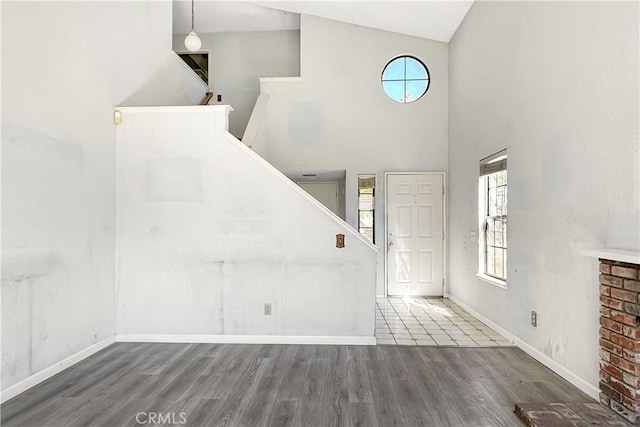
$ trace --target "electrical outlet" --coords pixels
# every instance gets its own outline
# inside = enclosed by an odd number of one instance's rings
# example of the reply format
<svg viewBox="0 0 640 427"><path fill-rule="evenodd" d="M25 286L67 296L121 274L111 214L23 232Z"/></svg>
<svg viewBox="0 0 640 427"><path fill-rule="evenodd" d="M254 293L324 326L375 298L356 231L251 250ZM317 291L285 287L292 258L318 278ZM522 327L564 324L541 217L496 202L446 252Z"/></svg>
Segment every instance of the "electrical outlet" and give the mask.
<svg viewBox="0 0 640 427"><path fill-rule="evenodd" d="M264 306L264 315L272 315L272 304L270 303L265 303Z"/></svg>
<svg viewBox="0 0 640 427"><path fill-rule="evenodd" d="M531 324L533 327L537 327L537 315L536 311L531 311Z"/></svg>

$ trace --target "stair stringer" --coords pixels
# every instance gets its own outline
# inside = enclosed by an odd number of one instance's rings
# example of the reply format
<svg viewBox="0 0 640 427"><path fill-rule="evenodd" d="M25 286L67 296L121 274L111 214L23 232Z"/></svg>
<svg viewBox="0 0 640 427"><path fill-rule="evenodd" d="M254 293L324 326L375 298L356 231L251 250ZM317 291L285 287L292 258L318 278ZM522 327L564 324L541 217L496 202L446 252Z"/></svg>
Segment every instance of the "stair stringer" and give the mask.
<svg viewBox="0 0 640 427"><path fill-rule="evenodd" d="M360 234L345 221L303 189L274 166L236 138L231 133L226 132L227 138L234 144L238 144L242 148L246 155L250 157L279 178L281 182L297 192L302 197L322 211L342 228L344 233L348 234L373 250L377 252L378 248Z"/></svg>

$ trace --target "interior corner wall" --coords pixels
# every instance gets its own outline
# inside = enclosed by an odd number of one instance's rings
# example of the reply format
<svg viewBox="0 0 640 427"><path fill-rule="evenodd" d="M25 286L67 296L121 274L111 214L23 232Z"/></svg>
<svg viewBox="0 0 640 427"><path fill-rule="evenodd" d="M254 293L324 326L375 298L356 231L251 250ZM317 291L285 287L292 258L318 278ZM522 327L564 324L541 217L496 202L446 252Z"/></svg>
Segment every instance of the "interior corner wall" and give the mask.
<svg viewBox="0 0 640 427"><path fill-rule="evenodd" d="M376 174L376 245L381 246L384 239L384 171L447 171L448 91L448 46L444 43L303 15L301 19L301 80L290 82L262 82L262 93L269 94L265 132L268 143L267 160L281 170L346 170L346 220L352 226L357 229L357 174ZM395 57L404 54L414 55L426 64L430 73L430 86L428 92L416 102L402 105L390 99L382 90L381 75L387 63ZM377 294L384 294L384 251L378 252Z"/></svg>
<svg viewBox="0 0 640 427"><path fill-rule="evenodd" d="M259 77L296 77L300 75L300 30L287 30L285 31L263 31L241 32L207 33L199 34L202 42L202 51L209 51L209 85L215 96L210 105L219 104L230 105L235 109L229 118L229 131L238 139L242 138L260 91ZM185 34L173 34L173 48L178 52L185 51L184 42ZM217 94L222 96L222 102L216 102Z"/></svg>
<svg viewBox="0 0 640 427"><path fill-rule="evenodd" d="M171 57L171 2L3 2L2 7L2 385L3 390L115 333L115 254L114 107L123 103L189 104L203 95L175 69L178 62Z"/></svg>
<svg viewBox="0 0 640 427"><path fill-rule="evenodd" d="M449 231L449 293L595 387L598 383L598 263L579 254L582 249L602 246L636 250L640 249L639 164L638 2L475 2L449 46ZM509 207L508 241L508 289L502 289L477 278L477 238L469 233L478 231L478 160L507 147L508 151ZM538 328L529 325L530 310L538 311Z"/></svg>

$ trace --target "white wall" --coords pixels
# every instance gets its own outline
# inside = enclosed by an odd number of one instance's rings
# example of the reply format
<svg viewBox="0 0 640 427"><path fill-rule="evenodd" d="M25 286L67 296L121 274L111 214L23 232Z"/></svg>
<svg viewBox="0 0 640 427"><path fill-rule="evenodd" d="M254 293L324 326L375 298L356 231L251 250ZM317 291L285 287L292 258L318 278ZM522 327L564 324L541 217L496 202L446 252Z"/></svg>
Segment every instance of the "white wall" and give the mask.
<svg viewBox="0 0 640 427"><path fill-rule="evenodd" d="M2 390L115 333L114 280L114 215L115 203L113 106L123 103L179 104L197 102L204 90L185 76L179 64L171 55L171 2L2 2L2 363Z"/></svg>
<svg viewBox="0 0 640 427"><path fill-rule="evenodd" d="M450 291L454 296L597 388L598 378L598 275L596 261L579 255L581 248L606 247L640 249L639 166L638 2L476 2L449 45L450 92L449 173ZM468 234L477 229L478 160L504 148L508 148L509 209L508 290L504 290L476 278L477 244ZM529 310L538 311L538 328L529 325Z"/></svg>
<svg viewBox="0 0 640 427"><path fill-rule="evenodd" d="M326 207L340 217L344 219L344 215L339 210L339 184L336 180L335 182L296 182L296 184L306 191Z"/></svg>
<svg viewBox="0 0 640 427"><path fill-rule="evenodd" d="M234 112L230 117L230 132L238 138L242 137L259 93L259 77L287 77L300 75L300 32L296 30L286 31L266 31L211 33L198 34L202 41L202 50L210 50L209 63L209 84L215 95L210 104L226 104L234 107ZM184 51L184 34L173 34L173 46L176 51ZM216 102L218 93L222 95L222 102Z"/></svg>
<svg viewBox="0 0 640 427"><path fill-rule="evenodd" d="M123 124L117 127L117 334L358 336L373 337L374 330L376 251L355 232L302 190L225 131L226 108L221 106L174 109L123 109ZM346 234L346 248L335 248L337 233ZM264 303L273 303L273 315L264 316Z"/></svg>
<svg viewBox="0 0 640 427"><path fill-rule="evenodd" d="M447 171L448 48L446 44L304 15L301 18L301 65L302 79L295 81L262 81L262 93L268 94L267 117L259 137L267 139L265 158L281 170L346 170L346 217L349 224L357 228L357 174L376 174L376 234L378 245L383 242L384 234L383 202L384 198L383 173L387 171ZM387 97L381 86L381 73L388 61L401 54L411 54L421 59L429 69L432 83L426 95L415 103L399 104ZM377 294L384 293L384 251L379 251Z"/></svg>

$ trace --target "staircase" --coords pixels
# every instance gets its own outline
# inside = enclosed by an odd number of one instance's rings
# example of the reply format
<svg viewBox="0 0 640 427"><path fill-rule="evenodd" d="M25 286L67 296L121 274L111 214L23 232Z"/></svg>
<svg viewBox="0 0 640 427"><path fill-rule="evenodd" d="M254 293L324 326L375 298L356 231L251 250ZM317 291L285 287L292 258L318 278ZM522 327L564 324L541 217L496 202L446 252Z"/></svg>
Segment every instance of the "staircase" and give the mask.
<svg viewBox="0 0 640 427"><path fill-rule="evenodd" d="M377 249L352 228L228 132L229 106L174 107L119 108L123 121L116 126L117 152L117 248L117 332L119 340L137 340L191 342L249 342L375 344L374 328L376 265ZM337 247L340 236L344 236L344 248Z"/></svg>

